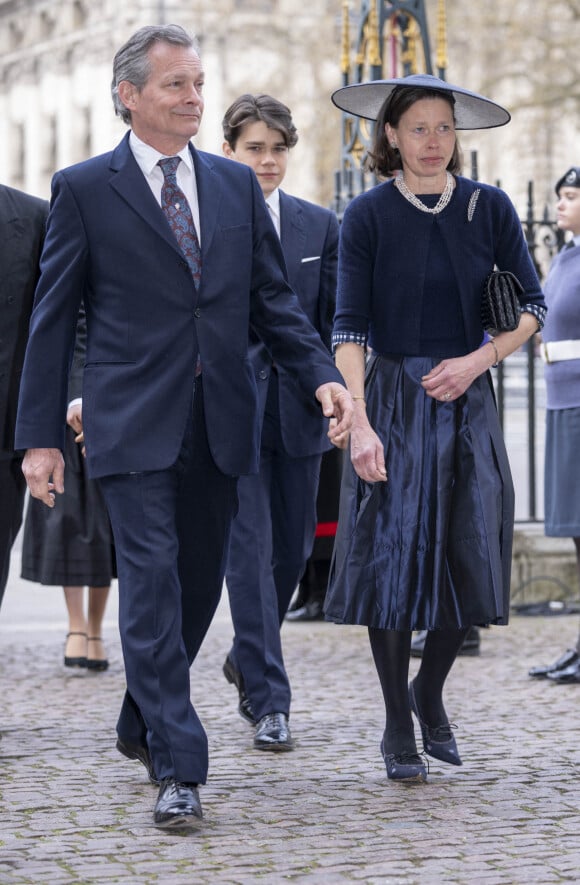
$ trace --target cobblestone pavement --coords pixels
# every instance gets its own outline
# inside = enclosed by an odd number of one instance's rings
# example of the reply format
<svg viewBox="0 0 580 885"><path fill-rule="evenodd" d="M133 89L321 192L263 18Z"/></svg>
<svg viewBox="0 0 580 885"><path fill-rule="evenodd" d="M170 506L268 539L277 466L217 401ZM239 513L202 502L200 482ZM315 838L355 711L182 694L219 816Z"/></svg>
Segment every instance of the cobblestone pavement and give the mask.
<svg viewBox="0 0 580 885"><path fill-rule="evenodd" d="M236 714L236 694L220 672L232 632L225 599L192 672L192 696L209 735L211 776L201 792L205 821L202 831L185 836L159 832L150 821L156 793L139 764L125 760L114 750L116 714L125 683L112 599L104 633L112 665L106 674L66 671L62 664L65 618L61 591L19 581L16 555L0 621L1 703L0 883L130 883L183 885L272 883L380 883L384 885L414 885L578 882L580 865L578 710L580 686L559 686L533 681L526 676L529 665L552 660L578 636L578 617L514 618L510 626L484 631L480 658L459 658L447 684L446 705L459 727L456 734L465 765L457 769L432 760L427 785L389 783L378 748L383 725L382 701L364 630L319 623L284 625L284 647L294 690L291 725L298 745L293 753L276 755L252 750L252 729Z"/></svg>

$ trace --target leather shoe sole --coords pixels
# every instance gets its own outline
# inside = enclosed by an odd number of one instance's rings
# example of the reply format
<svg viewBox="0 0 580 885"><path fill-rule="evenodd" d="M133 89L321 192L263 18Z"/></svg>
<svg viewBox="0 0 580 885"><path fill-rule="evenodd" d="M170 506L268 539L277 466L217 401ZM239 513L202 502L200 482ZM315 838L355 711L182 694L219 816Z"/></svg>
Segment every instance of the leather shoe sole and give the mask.
<svg viewBox="0 0 580 885"><path fill-rule="evenodd" d="M456 656L480 656L480 638L479 631L476 627L471 627ZM428 632L426 629L418 632L411 643L410 654L412 657L421 658L423 654L425 644L425 640Z"/></svg>
<svg viewBox="0 0 580 885"><path fill-rule="evenodd" d="M528 675L533 678L552 678L552 674L556 674L576 664L580 661L580 657L577 651L569 648L561 657L551 664L532 668L528 671Z"/></svg>
<svg viewBox="0 0 580 885"><path fill-rule="evenodd" d="M153 819L156 827L167 830L189 830L199 828L203 821L203 816L197 786L190 784L182 784L171 778L167 778L161 785L158 798L154 810Z"/></svg>
<svg viewBox="0 0 580 885"><path fill-rule="evenodd" d="M286 613L285 619L290 622L309 622L313 621L324 620L324 615L322 603L318 602L307 602L302 606Z"/></svg>
<svg viewBox="0 0 580 885"><path fill-rule="evenodd" d="M238 712L240 716L253 726L257 723L256 722L251 706L250 702L246 694L242 675L234 666L228 654L224 663L222 670L226 680L237 688L239 696Z"/></svg>
<svg viewBox="0 0 580 885"><path fill-rule="evenodd" d="M288 723L288 717L282 713L267 714L256 724L256 731L253 744L255 749L276 752L286 752L294 749L294 744Z"/></svg>
<svg viewBox="0 0 580 885"><path fill-rule="evenodd" d="M580 662L577 662L566 668L556 671L548 673L547 678L552 682L559 684L569 684L580 683Z"/></svg>
<svg viewBox="0 0 580 885"><path fill-rule="evenodd" d="M159 786L159 781L155 774L151 757L148 748L144 746L124 741L118 737L116 744L116 749L127 758L131 760L138 760L143 764L147 771L150 782L154 785Z"/></svg>

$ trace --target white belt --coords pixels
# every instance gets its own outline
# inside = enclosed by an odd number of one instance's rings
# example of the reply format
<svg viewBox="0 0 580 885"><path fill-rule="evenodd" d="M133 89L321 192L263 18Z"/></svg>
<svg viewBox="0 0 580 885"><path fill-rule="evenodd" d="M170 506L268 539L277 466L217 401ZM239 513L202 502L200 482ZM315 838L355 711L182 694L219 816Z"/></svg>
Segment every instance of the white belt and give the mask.
<svg viewBox="0 0 580 885"><path fill-rule="evenodd" d="M554 362L576 359L580 359L580 339L574 339L572 340L563 340L547 342L542 342L540 346L541 357L546 364L556 363Z"/></svg>

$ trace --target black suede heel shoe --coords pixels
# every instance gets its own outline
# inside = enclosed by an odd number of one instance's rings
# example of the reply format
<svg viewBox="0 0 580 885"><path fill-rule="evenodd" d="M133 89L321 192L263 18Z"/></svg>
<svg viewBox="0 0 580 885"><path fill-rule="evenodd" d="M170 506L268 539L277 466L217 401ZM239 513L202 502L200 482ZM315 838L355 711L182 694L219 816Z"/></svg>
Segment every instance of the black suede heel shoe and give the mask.
<svg viewBox="0 0 580 885"><path fill-rule="evenodd" d="M409 700L411 709L417 718L421 729L424 749L426 753L432 757L444 762L458 766L462 766L462 761L459 755L455 739L451 730L453 726L448 721L436 727L429 727L423 720L419 712L414 690L413 681L409 686Z"/></svg>
<svg viewBox="0 0 580 885"><path fill-rule="evenodd" d="M66 645L65 650L64 663L65 667L76 668L87 668L87 656L81 656L71 657L66 655ZM78 632L72 631L67 634L67 641L70 636L83 636L87 639L87 634L83 632Z"/></svg>
<svg viewBox="0 0 580 885"><path fill-rule="evenodd" d="M385 763L388 778L408 783L427 782L427 777L428 767L419 754L415 753L387 754L384 750L384 742L381 741L380 749Z"/></svg>

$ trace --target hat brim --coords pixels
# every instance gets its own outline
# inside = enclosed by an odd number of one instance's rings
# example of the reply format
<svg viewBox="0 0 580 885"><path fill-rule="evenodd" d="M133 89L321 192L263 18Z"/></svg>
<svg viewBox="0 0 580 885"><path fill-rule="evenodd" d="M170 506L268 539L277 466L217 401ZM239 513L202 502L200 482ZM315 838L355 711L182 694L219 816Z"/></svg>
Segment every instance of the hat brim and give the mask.
<svg viewBox="0 0 580 885"><path fill-rule="evenodd" d="M418 87L451 92L455 100L455 110L456 130L493 128L506 125L512 117L506 109L487 98L476 93L448 83L432 75L422 74L405 77L352 84L335 91L331 97L336 107L350 114L372 120L376 120L382 105L396 87Z"/></svg>

